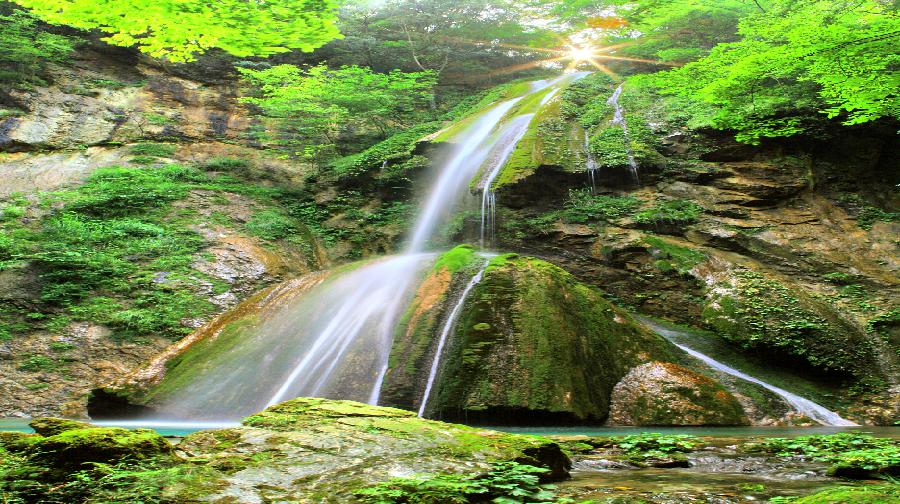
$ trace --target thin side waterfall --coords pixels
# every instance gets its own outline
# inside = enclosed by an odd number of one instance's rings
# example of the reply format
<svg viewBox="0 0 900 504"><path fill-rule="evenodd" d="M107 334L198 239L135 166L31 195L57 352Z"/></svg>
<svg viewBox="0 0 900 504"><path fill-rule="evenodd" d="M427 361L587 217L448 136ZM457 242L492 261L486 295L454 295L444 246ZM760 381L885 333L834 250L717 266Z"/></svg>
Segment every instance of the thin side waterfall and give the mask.
<svg viewBox="0 0 900 504"><path fill-rule="evenodd" d="M496 193L491 188L492 184L526 132L534 114L524 114L514 118L498 132L497 139L490 151L487 162L487 175L483 183L481 209L480 245L483 248L493 245L495 241L496 217Z"/></svg>
<svg viewBox="0 0 900 504"><path fill-rule="evenodd" d="M419 417L423 416L430 397L433 385L440 368L440 362L442 357L445 344L451 331L454 327L467 298L471 290L480 282L490 261L486 261L466 286L456 304L449 314L442 328L437 347L434 355L422 400L418 412Z"/></svg>
<svg viewBox="0 0 900 504"><path fill-rule="evenodd" d="M398 318L414 294L418 279L436 255L423 253L428 242L451 215L458 203L469 194L469 183L489 160L502 164L526 128L530 117L512 112L522 95L500 103L482 113L448 140L452 149L436 167L437 177L424 200L419 217L411 231L405 253L370 262L349 271L336 273L287 304L259 316L248 336L234 339L207 352L200 362L192 363L190 378L171 386L157 405L159 410L171 418L220 421L237 419L279 402L300 396L346 399L377 404L385 374ZM529 93L538 92L572 77L568 75L557 79L533 83ZM494 209L495 199L489 198L487 208Z"/></svg>
<svg viewBox="0 0 900 504"><path fill-rule="evenodd" d="M735 369L712 358L677 342L674 338L688 336L680 331L665 328L645 318L639 318L642 322L653 330L667 339L679 348L714 369L721 372L758 385L778 395L796 411L825 426L857 426L858 424L842 418L836 413L812 401L775 386Z"/></svg>
<svg viewBox="0 0 900 504"><path fill-rule="evenodd" d="M624 117L624 112L619 102L619 99L623 91L624 84L620 84L616 89L609 99L607 103L614 107L614 117L611 121L612 124L619 125L623 130L626 152L631 173L635 183L639 183L638 166L630 146L630 138L627 123Z"/></svg>
<svg viewBox="0 0 900 504"><path fill-rule="evenodd" d="M589 175L592 193L596 193L595 174L599 168L599 166L590 149L590 135L587 129L584 132L584 153L586 160L586 169Z"/></svg>

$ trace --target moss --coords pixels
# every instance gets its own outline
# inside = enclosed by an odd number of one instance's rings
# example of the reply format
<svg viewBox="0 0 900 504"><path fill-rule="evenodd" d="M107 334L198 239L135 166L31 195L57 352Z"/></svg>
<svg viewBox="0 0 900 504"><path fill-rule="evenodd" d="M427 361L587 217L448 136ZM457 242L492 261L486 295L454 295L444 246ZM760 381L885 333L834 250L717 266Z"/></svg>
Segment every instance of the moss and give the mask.
<svg viewBox="0 0 900 504"><path fill-rule="evenodd" d="M703 212L703 208L695 203L687 200L669 200L655 203L651 208L643 210L637 213L634 218L636 223L656 229L665 230L672 228L679 228L697 222L700 216Z"/></svg>
<svg viewBox="0 0 900 504"><path fill-rule="evenodd" d="M444 417L457 418L465 411L472 419L473 412L520 411L562 415L571 419L600 421L606 417L611 389L629 369L648 356L667 356L669 347L665 341L632 322L629 316L617 310L597 292L575 280L571 275L544 261L507 254L492 259L482 281L472 291L461 316L447 355L439 383L435 407Z"/></svg>
<svg viewBox="0 0 900 504"><path fill-rule="evenodd" d="M657 261L657 267L664 272L674 269L683 274L689 271L699 264L709 259L706 254L698 250L687 247L676 245L662 238L650 235L645 235L643 239L651 248L651 253L658 258L665 259L665 261ZM665 263L660 267L660 262Z"/></svg>
<svg viewBox="0 0 900 504"><path fill-rule="evenodd" d="M469 245L460 245L442 254L437 260L433 268L436 271L443 269L447 269L452 274L457 272L464 267L470 266L475 259L475 251L473 246Z"/></svg>
<svg viewBox="0 0 900 504"><path fill-rule="evenodd" d="M80 429L93 428L90 424L83 422L73 420L58 418L38 418L31 421L29 425L36 433L42 436L52 436L66 431Z"/></svg>
<svg viewBox="0 0 900 504"><path fill-rule="evenodd" d="M858 487L840 487L832 488L792 501L793 504L893 504L900 501L900 485L894 484L886 485L869 485Z"/></svg>
<svg viewBox="0 0 900 504"><path fill-rule="evenodd" d="M76 468L87 462L112 462L126 458L134 460L153 458L173 455L174 449L164 438L154 431L147 429L131 429L94 427L90 428L67 430L51 436L40 438L29 447L28 452L32 459L51 465L61 467Z"/></svg>
<svg viewBox="0 0 900 504"><path fill-rule="evenodd" d="M732 292L719 294L703 311L704 322L719 332L721 336L746 350L767 351L789 354L801 359L814 369L854 376L859 380L876 375L878 368L872 347L863 334L828 308L800 295L797 289L793 289L776 280L750 270L740 269L735 272L735 284Z"/></svg>

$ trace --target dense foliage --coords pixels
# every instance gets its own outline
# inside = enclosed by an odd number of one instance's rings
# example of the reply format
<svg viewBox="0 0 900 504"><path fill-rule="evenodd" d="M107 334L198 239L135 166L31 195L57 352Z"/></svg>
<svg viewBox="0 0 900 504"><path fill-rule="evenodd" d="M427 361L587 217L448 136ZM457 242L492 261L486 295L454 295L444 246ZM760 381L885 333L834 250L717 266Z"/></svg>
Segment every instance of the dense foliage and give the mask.
<svg viewBox="0 0 900 504"><path fill-rule="evenodd" d="M4 16L0 10L0 84L18 86L25 84L43 84L41 76L47 64L64 60L75 47L72 38L42 30L36 18L20 10L15 10Z"/></svg>
<svg viewBox="0 0 900 504"><path fill-rule="evenodd" d="M398 71L377 73L368 68L353 66L331 69L322 65L303 70L293 65L279 65L264 70L240 69L242 73L258 91L257 96L245 98L246 102L259 106L267 115L275 120L276 142L291 149L293 155L312 157L334 153L347 153L348 145L340 146L340 140L349 136L382 138L398 129L410 126L422 116L421 112L433 98L434 74L430 71L406 73Z"/></svg>
<svg viewBox="0 0 900 504"><path fill-rule="evenodd" d="M243 0L219 0L215 2L192 0L15 0L19 4L30 9L33 13L49 23L67 25L82 29L98 29L111 35L104 39L114 45L139 47L141 51L156 57L164 57L172 61L191 61L198 54L215 47L236 56L267 56L295 49L310 51L339 36L333 11L335 6L331 0L280 0L276 2L247 2Z"/></svg>

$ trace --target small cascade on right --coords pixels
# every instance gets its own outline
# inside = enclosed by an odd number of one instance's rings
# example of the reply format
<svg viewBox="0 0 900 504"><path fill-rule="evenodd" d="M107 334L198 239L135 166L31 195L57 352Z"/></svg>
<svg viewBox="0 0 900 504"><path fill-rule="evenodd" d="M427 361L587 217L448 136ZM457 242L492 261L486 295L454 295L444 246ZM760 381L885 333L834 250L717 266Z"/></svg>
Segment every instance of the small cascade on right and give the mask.
<svg viewBox="0 0 900 504"><path fill-rule="evenodd" d="M587 129L584 132L584 153L586 161L586 169L588 173L591 185L591 190L592 194L596 193L595 173L599 169L599 165L590 149L590 135Z"/></svg>
<svg viewBox="0 0 900 504"><path fill-rule="evenodd" d="M633 154L630 142L630 138L626 120L624 116L623 109L619 102L620 97L623 91L624 84L620 84L609 99L607 103L614 108L614 116L610 123L618 125L622 128L624 135L624 139L630 171L635 183L639 184L638 166Z"/></svg>
<svg viewBox="0 0 900 504"><path fill-rule="evenodd" d="M737 370L708 356L675 341L687 335L676 330L666 328L644 317L636 317L645 325L668 340L680 349L709 366L713 369L748 382L756 384L778 395L797 412L825 426L858 426L858 424L843 418L836 413L808 399L804 398Z"/></svg>
<svg viewBox="0 0 900 504"><path fill-rule="evenodd" d="M418 410L418 417L423 416L430 397L435 380L440 369L440 364L446 342L451 331L455 326L460 313L471 290L480 282L489 263L489 260L484 262L481 268L473 277L463 290L456 304L449 314L442 328L439 338L437 348L434 355L422 400Z"/></svg>

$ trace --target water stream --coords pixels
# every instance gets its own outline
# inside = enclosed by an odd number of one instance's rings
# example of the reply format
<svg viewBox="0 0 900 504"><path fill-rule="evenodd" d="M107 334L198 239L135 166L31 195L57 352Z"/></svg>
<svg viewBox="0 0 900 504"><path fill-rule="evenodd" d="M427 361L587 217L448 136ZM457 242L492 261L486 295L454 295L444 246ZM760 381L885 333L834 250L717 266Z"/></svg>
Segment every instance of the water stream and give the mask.
<svg viewBox="0 0 900 504"><path fill-rule="evenodd" d="M623 130L625 146L630 170L635 183L639 183L638 166L633 154L630 144L630 138L626 120L624 116L624 111L619 101L621 95L624 89L624 84L620 84L616 89L609 99L607 103L614 107L614 117L611 121L612 124L619 125Z"/></svg>
<svg viewBox="0 0 900 504"><path fill-rule="evenodd" d="M470 292L482 279L484 272L490 261L485 261L481 268L473 277L463 290L456 304L449 314L442 328L438 342L438 345L434 355L422 400L418 412L418 416L423 416L437 375L440 369L440 364L446 342L451 331L455 326L461 311Z"/></svg>
<svg viewBox="0 0 900 504"><path fill-rule="evenodd" d="M682 344L677 341L689 335L680 331L666 328L648 319L641 317L640 320L647 326L693 357L701 361L713 369L748 382L756 384L778 395L797 412L825 426L857 426L858 424L842 418L836 413L812 401L775 386L742 372Z"/></svg>

